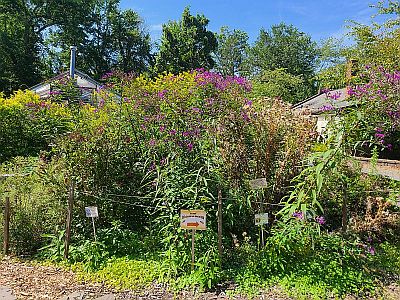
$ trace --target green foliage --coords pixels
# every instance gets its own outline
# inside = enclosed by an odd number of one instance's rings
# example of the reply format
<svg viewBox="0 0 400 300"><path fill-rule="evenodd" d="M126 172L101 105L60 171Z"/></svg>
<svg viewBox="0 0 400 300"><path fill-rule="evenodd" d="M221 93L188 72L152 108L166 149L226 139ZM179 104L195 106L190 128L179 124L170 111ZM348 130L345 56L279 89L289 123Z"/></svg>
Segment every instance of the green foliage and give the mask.
<svg viewBox="0 0 400 300"><path fill-rule="evenodd" d="M300 101L305 99L309 94L304 88L304 80L302 76L298 76L292 75L288 73L283 69L276 69L271 71L267 70L262 72L262 74L256 77L252 80L253 88L252 95L257 98L260 97L279 98L286 102L294 104Z"/></svg>
<svg viewBox="0 0 400 300"><path fill-rule="evenodd" d="M249 46L248 43L248 37L247 33L237 29L231 30L226 26L221 28L219 34L217 34L218 47L215 54L216 65L215 69L220 73L225 76L234 76L242 73L243 69L243 64L246 58L246 52Z"/></svg>
<svg viewBox="0 0 400 300"><path fill-rule="evenodd" d="M0 181L0 194L6 196L10 197L11 209L10 235L11 251L17 254L34 254L38 248L43 247L47 239L42 235L53 231L60 225L63 224L64 206L61 200L65 200L64 189L64 169L61 162L47 164L43 162L39 162L37 158L26 158L18 157L0 166L0 175L9 174L15 175L4 178Z"/></svg>
<svg viewBox="0 0 400 300"><path fill-rule="evenodd" d="M65 132L71 128L71 112L62 104L58 104L47 101L40 100L38 96L32 92L28 91L25 92L19 91L9 98L0 98L0 163L17 156L31 156L38 155L41 150L48 150L50 143L54 142L56 137Z"/></svg>
<svg viewBox="0 0 400 300"><path fill-rule="evenodd" d="M249 52L249 58L250 74L256 74L261 71L265 70L286 69L289 74L296 75L301 75L305 78L309 78L313 76L317 53L317 47L315 43L311 41L311 37L303 33L293 26L282 23L273 26L267 31L262 29L256 42Z"/></svg>
<svg viewBox="0 0 400 300"><path fill-rule="evenodd" d="M185 71L201 68L210 69L215 65L211 54L217 47L217 40L214 33L206 29L209 21L204 15L198 15L194 16L190 14L189 6L183 12L181 20L177 21L171 21L163 26L163 30L160 48L156 58L156 63L155 68L157 73L166 72L170 72L176 74Z"/></svg>

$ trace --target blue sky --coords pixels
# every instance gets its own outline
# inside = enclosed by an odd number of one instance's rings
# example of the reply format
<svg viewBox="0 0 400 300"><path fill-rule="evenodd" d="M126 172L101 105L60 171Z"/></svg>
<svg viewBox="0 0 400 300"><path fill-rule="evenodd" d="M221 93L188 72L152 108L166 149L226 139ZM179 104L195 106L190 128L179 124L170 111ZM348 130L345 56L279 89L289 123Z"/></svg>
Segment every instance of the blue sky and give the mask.
<svg viewBox="0 0 400 300"><path fill-rule="evenodd" d="M306 0L300 1L288 0L201 0L121 0L121 8L130 8L138 12L144 20L147 28L155 42L161 35L162 24L172 20L178 20L185 6L190 6L192 14L203 14L210 20L209 29L215 32L219 31L220 27L226 25L233 29L240 29L248 32L251 43L257 38L260 28L268 29L271 25L283 22L294 25L302 31L312 36L313 40L318 41L331 37L341 37L346 31L345 25L347 20L354 20L361 23L367 24L371 22L370 16L377 12L368 5L378 2L373 0Z"/></svg>

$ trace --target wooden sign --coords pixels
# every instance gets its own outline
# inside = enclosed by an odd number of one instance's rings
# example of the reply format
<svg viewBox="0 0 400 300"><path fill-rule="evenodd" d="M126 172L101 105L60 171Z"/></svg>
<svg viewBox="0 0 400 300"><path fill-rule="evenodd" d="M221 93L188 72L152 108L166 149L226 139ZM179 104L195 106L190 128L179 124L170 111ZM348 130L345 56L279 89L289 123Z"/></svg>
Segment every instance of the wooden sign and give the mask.
<svg viewBox="0 0 400 300"><path fill-rule="evenodd" d="M250 180L249 182L251 189L258 189L265 188L267 187L267 183L266 178L256 178L258 179Z"/></svg>
<svg viewBox="0 0 400 300"><path fill-rule="evenodd" d="M266 224L268 224L268 213L261 213L259 214L255 214L255 225L260 226Z"/></svg>
<svg viewBox="0 0 400 300"><path fill-rule="evenodd" d="M206 230L206 212L203 210L181 210L180 215L180 227L183 229Z"/></svg>
<svg viewBox="0 0 400 300"><path fill-rule="evenodd" d="M89 206L91 207L85 207L86 218L87 217L92 217L90 218L98 217L98 211L97 207L93 206Z"/></svg>

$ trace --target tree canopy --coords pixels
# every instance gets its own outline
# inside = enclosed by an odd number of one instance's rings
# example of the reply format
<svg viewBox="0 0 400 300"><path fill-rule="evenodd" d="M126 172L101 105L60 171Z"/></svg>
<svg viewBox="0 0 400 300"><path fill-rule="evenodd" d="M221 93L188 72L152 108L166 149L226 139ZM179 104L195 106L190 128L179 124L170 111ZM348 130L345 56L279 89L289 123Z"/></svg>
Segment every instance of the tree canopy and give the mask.
<svg viewBox="0 0 400 300"><path fill-rule="evenodd" d="M163 25L163 29L160 48L156 58L156 72L168 71L173 73L200 68L210 69L215 65L211 54L217 49L217 40L215 34L207 29L209 21L204 15L197 14L196 16L191 15L190 10L187 6L183 12L181 20L177 21L171 21Z"/></svg>
<svg viewBox="0 0 400 300"><path fill-rule="evenodd" d="M217 50L215 54L216 66L217 71L224 75L228 75L232 76L237 75L241 73L243 68L243 63L246 57L246 52L249 46L248 43L248 34L244 31L235 29L231 31L227 26L223 26L220 30L219 34L217 34L218 46Z"/></svg>

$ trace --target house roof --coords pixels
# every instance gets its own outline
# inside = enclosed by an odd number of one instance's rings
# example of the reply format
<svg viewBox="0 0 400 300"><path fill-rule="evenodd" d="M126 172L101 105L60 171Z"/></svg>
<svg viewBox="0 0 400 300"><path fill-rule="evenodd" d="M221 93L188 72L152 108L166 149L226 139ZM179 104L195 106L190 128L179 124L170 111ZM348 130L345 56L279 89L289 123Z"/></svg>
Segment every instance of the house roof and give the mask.
<svg viewBox="0 0 400 300"><path fill-rule="evenodd" d="M338 89L327 92L322 93L315 95L296 104L292 106L292 109L297 110L308 110L312 114L317 114L323 112L325 108L330 108L338 109L348 107L353 104L348 100L349 96L347 92L347 88L341 88L343 89Z"/></svg>
<svg viewBox="0 0 400 300"><path fill-rule="evenodd" d="M92 78L88 75L78 70L75 70L75 79L76 77L78 87L81 91L81 99L85 100L89 99L93 91L99 88L102 84L98 82ZM64 72L50 79L36 85L29 89L37 93L40 97L45 98L50 96L51 88L51 83L58 80L69 77L69 72Z"/></svg>

